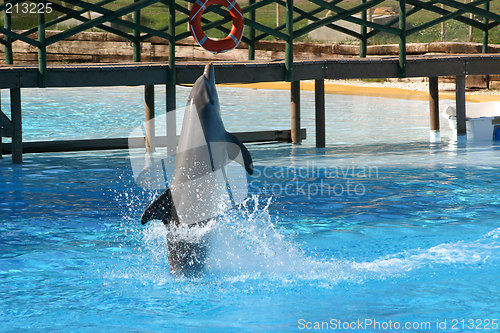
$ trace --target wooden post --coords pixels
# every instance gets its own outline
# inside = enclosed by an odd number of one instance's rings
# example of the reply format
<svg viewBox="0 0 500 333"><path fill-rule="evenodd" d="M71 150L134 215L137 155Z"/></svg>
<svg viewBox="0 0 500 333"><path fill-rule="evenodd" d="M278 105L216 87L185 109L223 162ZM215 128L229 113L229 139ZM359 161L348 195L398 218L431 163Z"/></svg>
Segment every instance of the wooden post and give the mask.
<svg viewBox="0 0 500 333"><path fill-rule="evenodd" d="M154 85L146 85L144 90L145 112L145 144L147 151L151 152L155 152L155 123L154 119L155 115L154 106Z"/></svg>
<svg viewBox="0 0 500 333"><path fill-rule="evenodd" d="M140 62L141 60L141 46L140 35L140 31L134 28L133 33L134 38L133 41L133 61L136 62ZM134 13L133 20L134 24L140 25L141 17L141 10L136 10L138 11L134 11ZM135 3L139 0L134 0Z"/></svg>
<svg viewBox="0 0 500 333"><path fill-rule="evenodd" d="M187 2L187 8L189 12L190 12L192 8L192 4L191 2ZM188 20L187 25L187 31L189 31L190 33L191 30L190 26L190 22Z"/></svg>
<svg viewBox="0 0 500 333"><path fill-rule="evenodd" d="M176 74L175 51L175 0L169 0L168 4L169 8L169 30L170 34L169 45L169 67L167 73L166 96L166 122L167 134L166 132L167 140L167 154L172 155L176 153L177 138L176 135Z"/></svg>
<svg viewBox="0 0 500 333"><path fill-rule="evenodd" d="M21 104L21 88L10 88L11 112L11 120L13 128L12 137L12 161L17 164L22 163L22 127Z"/></svg>
<svg viewBox="0 0 500 333"><path fill-rule="evenodd" d="M444 21L440 23L441 30L441 34L440 38L442 42L443 40L444 42L446 29L445 25L445 21ZM443 9L445 9L445 5L443 4L442 4L439 6Z"/></svg>
<svg viewBox="0 0 500 333"><path fill-rule="evenodd" d="M439 109L439 99L438 92L439 94L438 81L438 77L429 77L429 98L430 120L430 142L436 143L440 141L440 130Z"/></svg>
<svg viewBox="0 0 500 333"><path fill-rule="evenodd" d="M488 53L488 46L489 32L488 27L489 23L489 19L486 17L484 17L483 20L483 24L485 24L486 28L483 32L482 37L482 53ZM489 1L488 1L484 3L484 10L485 10L489 12L490 10L490 6Z"/></svg>
<svg viewBox="0 0 500 333"><path fill-rule="evenodd" d="M280 7L279 3L276 3L276 27L279 27L280 25Z"/></svg>
<svg viewBox="0 0 500 333"><path fill-rule="evenodd" d="M468 30L468 42L472 42L473 40L474 27L471 25L469 25ZM472 21L474 19L474 15L471 11L471 13L469 13L469 17ZM469 0L464 3L471 2L472 2L472 0Z"/></svg>
<svg viewBox="0 0 500 333"><path fill-rule="evenodd" d="M249 37L250 42L248 45L248 60L255 60L255 28L249 25L248 29L249 33L248 37ZM250 20L255 21L256 19L256 10L251 10L249 14L250 14ZM255 0L249 0L249 5L251 5L255 4Z"/></svg>
<svg viewBox="0 0 500 333"><path fill-rule="evenodd" d="M489 29L488 31L489 19L486 17L483 18L483 23L486 27L487 28L483 31L482 38L482 53L488 53L488 49ZM490 75L486 75L486 88L490 90ZM490 4L488 0L484 5L484 10L488 11L489 13L490 9Z"/></svg>
<svg viewBox="0 0 500 333"><path fill-rule="evenodd" d="M45 23L45 15L43 10L38 13L38 40L40 44L38 51L38 61L39 67L38 84L40 88L46 87L46 79L47 81L46 75L47 71L46 48ZM45 0L43 3L45 4Z"/></svg>
<svg viewBox="0 0 500 333"><path fill-rule="evenodd" d="M430 131L440 131L439 111L438 82L438 77L429 77L429 96L430 118Z"/></svg>
<svg viewBox="0 0 500 333"><path fill-rule="evenodd" d="M367 26L363 24L362 24L360 28L361 39L360 42L360 57L364 58L367 54ZM367 20L367 10L363 10L361 13L361 18L365 23ZM363 4L368 0L361 0L362 5Z"/></svg>
<svg viewBox="0 0 500 333"><path fill-rule="evenodd" d="M316 141L316 147L321 148L325 147L325 95L324 86L324 79L315 79L315 119Z"/></svg>
<svg viewBox="0 0 500 333"><path fill-rule="evenodd" d="M406 29L406 0L399 0L399 27L400 31L399 42L399 65L398 67L399 77L406 77L406 34L407 36Z"/></svg>
<svg viewBox="0 0 500 333"><path fill-rule="evenodd" d="M12 38L4 33L5 43L5 63L8 64L13 64L12 40ZM12 22L11 24L12 15L11 13L7 13L4 9L4 28L10 32L12 29ZM7 0L4 0L4 3L7 3Z"/></svg>
<svg viewBox="0 0 500 333"><path fill-rule="evenodd" d="M291 138L293 143L301 143L300 128L300 81L292 81L291 84Z"/></svg>
<svg viewBox="0 0 500 333"><path fill-rule="evenodd" d="M286 0L286 33L288 36L285 46L285 80L289 82L293 82L293 40L293 16L294 0Z"/></svg>
<svg viewBox="0 0 500 333"><path fill-rule="evenodd" d="M456 110L457 132L457 136L466 134L466 117L465 94L465 75L456 75Z"/></svg>

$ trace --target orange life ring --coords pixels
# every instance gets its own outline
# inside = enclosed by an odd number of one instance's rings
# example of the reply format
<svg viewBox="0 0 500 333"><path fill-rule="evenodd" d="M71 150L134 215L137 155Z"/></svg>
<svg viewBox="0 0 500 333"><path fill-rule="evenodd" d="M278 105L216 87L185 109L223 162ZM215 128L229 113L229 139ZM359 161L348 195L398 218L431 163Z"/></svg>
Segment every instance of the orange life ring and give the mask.
<svg viewBox="0 0 500 333"><path fill-rule="evenodd" d="M196 0L190 12L190 18L189 22L192 35L196 42L205 49L216 54L232 50L240 43L244 32L244 18L241 9L235 0ZM201 27L201 18L203 13L209 6L216 4L226 7L232 18L232 27L228 36L221 40L214 40L207 37Z"/></svg>

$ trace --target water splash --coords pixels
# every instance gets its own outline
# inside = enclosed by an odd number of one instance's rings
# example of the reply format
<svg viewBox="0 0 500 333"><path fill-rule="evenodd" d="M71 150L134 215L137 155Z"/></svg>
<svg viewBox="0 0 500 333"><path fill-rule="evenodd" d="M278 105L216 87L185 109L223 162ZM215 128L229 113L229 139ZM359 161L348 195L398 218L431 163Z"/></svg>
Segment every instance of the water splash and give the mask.
<svg viewBox="0 0 500 333"><path fill-rule="evenodd" d="M368 280L405 276L426 267L436 266L479 265L497 259L500 252L500 227L475 240L444 243L425 249L418 248L377 258L367 261L346 261L332 257L328 258L317 251L307 252L294 240L294 236L279 229L269 211L272 198L264 198L254 195L234 210L230 211L209 225L210 237L206 267L204 273L192 281L217 284L221 283L250 282L257 284L277 283L281 285L304 283L312 283L328 288L334 287L340 283L362 283ZM136 267L128 271L127 276L141 279L146 283L161 284L182 281L171 276L168 272L168 259L167 243L169 232L160 221L154 221L147 227L141 228L137 221L133 221L135 227L131 227L137 234L137 257L127 264ZM129 212L137 215L137 207L129 205ZM191 237L186 232L185 237Z"/></svg>
<svg viewBox="0 0 500 333"><path fill-rule="evenodd" d="M497 256L500 248L500 242L497 240L500 233L500 227L475 240L466 242L464 241L445 243L426 249L418 249L411 251L407 251L368 262L352 263L353 267L361 272L372 272L379 276L398 275L427 266L434 265L478 265L484 263Z"/></svg>

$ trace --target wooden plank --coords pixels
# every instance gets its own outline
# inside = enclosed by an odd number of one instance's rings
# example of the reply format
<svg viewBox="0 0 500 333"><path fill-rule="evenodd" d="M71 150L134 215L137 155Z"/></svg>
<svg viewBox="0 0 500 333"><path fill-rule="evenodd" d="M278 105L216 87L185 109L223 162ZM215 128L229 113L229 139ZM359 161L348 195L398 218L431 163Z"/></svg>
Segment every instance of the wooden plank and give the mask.
<svg viewBox="0 0 500 333"><path fill-rule="evenodd" d="M406 69L406 73L407 77L426 77L449 76L461 75L466 73L466 61L462 59L456 58L452 59L442 58L432 58L428 59L407 59Z"/></svg>
<svg viewBox="0 0 500 333"><path fill-rule="evenodd" d="M32 83L32 88L34 85L37 81L38 69L36 68L31 68L28 70L24 70L21 68L11 69L13 68L5 69L0 66L0 88L4 88L6 89L11 88L15 88L24 87L23 84L26 78Z"/></svg>
<svg viewBox="0 0 500 333"><path fill-rule="evenodd" d="M145 85L166 84L166 76L167 66L152 66L150 67L114 68L110 67L78 69L73 70L56 68L49 70L47 85L51 87L76 87L99 86L134 86Z"/></svg>
<svg viewBox="0 0 500 333"><path fill-rule="evenodd" d="M61 152L80 151L107 150L120 149L129 149L129 138L108 138L106 139L67 140L48 141L28 142L23 142L23 153L29 153ZM236 136L243 142L247 143L268 142L276 141L281 142L291 142L291 130L271 130L269 131L247 132L240 132L232 133ZM12 144L8 143L3 143L3 154L12 154ZM157 146L162 147L166 141L166 136L156 136ZM300 135L301 139L306 139L306 129L300 129ZM136 142L145 142L144 138L131 138ZM141 148L145 148L144 144Z"/></svg>
<svg viewBox="0 0 500 333"><path fill-rule="evenodd" d="M232 133L236 136L244 143L269 142L273 141L284 142L292 142L291 135L291 130L275 130L273 131L246 132ZM300 131L300 136L301 140L306 139L306 129L302 128Z"/></svg>
<svg viewBox="0 0 500 333"><path fill-rule="evenodd" d="M330 79L359 78L379 78L398 77L398 63L396 58L392 57L391 59L382 61L382 60L363 61L359 59L354 60L348 59L350 60L326 61L325 64L325 78Z"/></svg>
<svg viewBox="0 0 500 333"><path fill-rule="evenodd" d="M472 75L485 74L500 74L500 62L498 57L485 57L478 59L473 58L467 60L466 65L466 74Z"/></svg>
<svg viewBox="0 0 500 333"><path fill-rule="evenodd" d="M96 64L53 66L48 68L47 86L52 87L116 86L127 85L128 86L166 84L168 65L155 63L127 63L125 64ZM294 73L296 80L329 78L329 79L370 78L398 78L398 58L390 55L389 57L351 58L323 60L317 61L294 61ZM500 55L489 55L447 56L422 56L408 57L407 61L406 76L413 77L455 76L465 74L477 75L482 74L500 74ZM263 62L253 61L251 62L224 62L214 63L218 83L247 83L281 81L285 81L285 66L284 61L271 61ZM37 66L21 66L5 65L0 67L0 88L37 87L38 71ZM177 84L192 84L202 74L205 62L177 62L176 67Z"/></svg>
<svg viewBox="0 0 500 333"><path fill-rule="evenodd" d="M176 67L176 80L178 84L193 84L197 79L197 78L203 74L204 67L205 66L201 64L197 66L193 66L181 65L177 64ZM216 72L216 77L218 81L218 72Z"/></svg>
<svg viewBox="0 0 500 333"><path fill-rule="evenodd" d="M308 61L310 62L304 61L306 62L299 62L294 65L294 80L308 80L323 79L325 75L325 61Z"/></svg>
<svg viewBox="0 0 500 333"><path fill-rule="evenodd" d="M275 63L260 64L250 63L236 63L220 64L214 63L214 67L217 83L254 83L261 82L284 81L284 63L280 62ZM178 65L176 67L177 83L182 84L193 84L196 80L203 72L204 64L190 65Z"/></svg>
<svg viewBox="0 0 500 333"><path fill-rule="evenodd" d="M216 75L217 81L219 83L251 83L264 82L283 81L285 80L284 73L284 63L270 63L263 65L255 65L249 64L249 66L242 64L238 66L230 67L223 67L220 69L215 69L218 71Z"/></svg>

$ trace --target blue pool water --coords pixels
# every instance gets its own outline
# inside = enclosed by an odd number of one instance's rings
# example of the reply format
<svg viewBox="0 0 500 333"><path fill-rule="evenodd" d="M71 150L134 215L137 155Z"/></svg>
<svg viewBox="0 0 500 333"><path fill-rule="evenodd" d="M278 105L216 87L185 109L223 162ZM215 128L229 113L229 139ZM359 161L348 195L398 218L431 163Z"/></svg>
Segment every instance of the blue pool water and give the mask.
<svg viewBox="0 0 500 333"><path fill-rule="evenodd" d="M444 130L441 144L428 143L428 103L393 99L332 95L327 95L328 148L316 149L313 145L313 94L303 92L304 126L309 129L308 139L300 147L286 144L248 145L257 170L250 180L250 195L245 205L220 219L212 238L206 271L198 278L173 278L168 272L165 229L157 222L143 228L138 221L143 209L156 194L134 184L127 151L43 154L26 154L22 165L12 165L8 157L0 161L0 314L0 331L161 332L296 332L322 326L325 331L365 332L450 332L499 331L500 311L500 195L498 177L500 169L500 146L496 144L458 144L446 138L450 133ZM23 90L25 139L125 136L141 122L142 96L139 88L47 90ZM219 88L223 119L231 131L289 128L287 91ZM162 105L164 92L157 88L157 105ZM190 90L180 88L179 100L184 100Z"/></svg>

